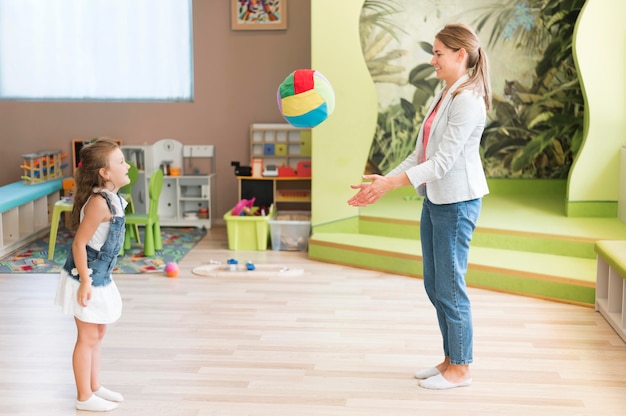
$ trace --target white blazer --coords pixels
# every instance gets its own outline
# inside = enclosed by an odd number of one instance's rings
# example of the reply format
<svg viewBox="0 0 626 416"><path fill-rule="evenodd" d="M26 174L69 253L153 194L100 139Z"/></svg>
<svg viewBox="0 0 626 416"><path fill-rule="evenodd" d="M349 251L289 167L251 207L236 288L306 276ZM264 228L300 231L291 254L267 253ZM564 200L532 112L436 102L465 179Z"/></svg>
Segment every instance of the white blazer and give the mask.
<svg viewBox="0 0 626 416"><path fill-rule="evenodd" d="M479 147L486 120L486 108L484 99L470 90L464 90L453 98L452 93L468 78L467 74L452 85L438 109L432 124L426 151L426 159L424 163L423 134L423 123L419 131L414 152L385 176L397 175L404 172L419 195L425 196L424 183L427 188L428 199L435 204L447 204L476 199L489 193L488 187L479 151ZM424 120L431 114L443 92L439 92L432 102Z"/></svg>

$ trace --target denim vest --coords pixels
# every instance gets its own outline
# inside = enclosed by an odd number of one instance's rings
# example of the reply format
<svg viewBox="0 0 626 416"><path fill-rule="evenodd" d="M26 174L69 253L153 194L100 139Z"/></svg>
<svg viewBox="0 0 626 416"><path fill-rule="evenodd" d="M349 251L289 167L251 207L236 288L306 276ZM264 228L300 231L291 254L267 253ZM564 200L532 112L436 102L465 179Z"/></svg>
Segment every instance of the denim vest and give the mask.
<svg viewBox="0 0 626 416"><path fill-rule="evenodd" d="M106 241L99 251L94 249L90 246L86 246L87 254L87 265L91 272L92 286L105 286L111 283L111 273L117 261L117 257L121 249L124 242L125 226L125 216L115 216L115 209L106 193L98 193L104 197L113 216L110 221L110 229ZM63 268L75 280L80 281L80 277L76 268L71 248ZM121 196L117 195L121 199Z"/></svg>

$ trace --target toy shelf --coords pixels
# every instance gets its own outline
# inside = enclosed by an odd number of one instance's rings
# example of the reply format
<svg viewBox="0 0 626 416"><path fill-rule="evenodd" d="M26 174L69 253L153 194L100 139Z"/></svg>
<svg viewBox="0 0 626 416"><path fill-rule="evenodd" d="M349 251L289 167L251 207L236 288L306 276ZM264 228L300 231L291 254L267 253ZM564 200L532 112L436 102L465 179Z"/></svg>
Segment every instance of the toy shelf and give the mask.
<svg viewBox="0 0 626 416"><path fill-rule="evenodd" d="M274 123L253 123L250 128L250 151L251 159L262 159L264 166L273 165L277 167L287 167L296 168L299 161L311 159L311 130L296 128L288 124Z"/></svg>
<svg viewBox="0 0 626 416"><path fill-rule="evenodd" d="M275 205L276 210L310 210L311 198L311 177L256 177L238 176L239 188L239 199L250 199L254 197L256 206L268 206Z"/></svg>

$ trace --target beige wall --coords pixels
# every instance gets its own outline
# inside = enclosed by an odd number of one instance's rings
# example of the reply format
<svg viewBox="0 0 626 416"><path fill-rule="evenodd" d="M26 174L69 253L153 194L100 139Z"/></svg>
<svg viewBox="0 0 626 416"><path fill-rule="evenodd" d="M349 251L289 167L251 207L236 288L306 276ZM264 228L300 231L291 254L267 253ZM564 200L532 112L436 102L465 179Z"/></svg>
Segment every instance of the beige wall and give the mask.
<svg viewBox="0 0 626 416"><path fill-rule="evenodd" d="M237 183L230 162L234 160L249 164L248 131L252 122L284 122L276 107L276 88L293 69L310 67L310 0L291 0L288 5L288 29L277 31L231 31L230 26L230 1L193 0L195 99L193 103L81 103L59 102L14 102L0 101L0 141L3 146L0 167L0 186L20 180L22 154L57 148L70 153L71 139L107 136L121 138L125 144L149 144L163 138L173 138L187 144L215 144L217 158L217 218L221 216L237 202Z"/></svg>

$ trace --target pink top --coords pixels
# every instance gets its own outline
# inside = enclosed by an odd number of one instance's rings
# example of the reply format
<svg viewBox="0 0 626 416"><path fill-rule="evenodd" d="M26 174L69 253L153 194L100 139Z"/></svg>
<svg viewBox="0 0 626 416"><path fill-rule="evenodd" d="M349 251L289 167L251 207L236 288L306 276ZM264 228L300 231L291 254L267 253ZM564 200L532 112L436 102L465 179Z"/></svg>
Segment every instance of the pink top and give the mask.
<svg viewBox="0 0 626 416"><path fill-rule="evenodd" d="M424 152L423 161L426 161L426 149L428 142L430 134L430 131L432 124L437 112L437 111L436 107L431 113L424 123L423 141L424 147Z"/></svg>

